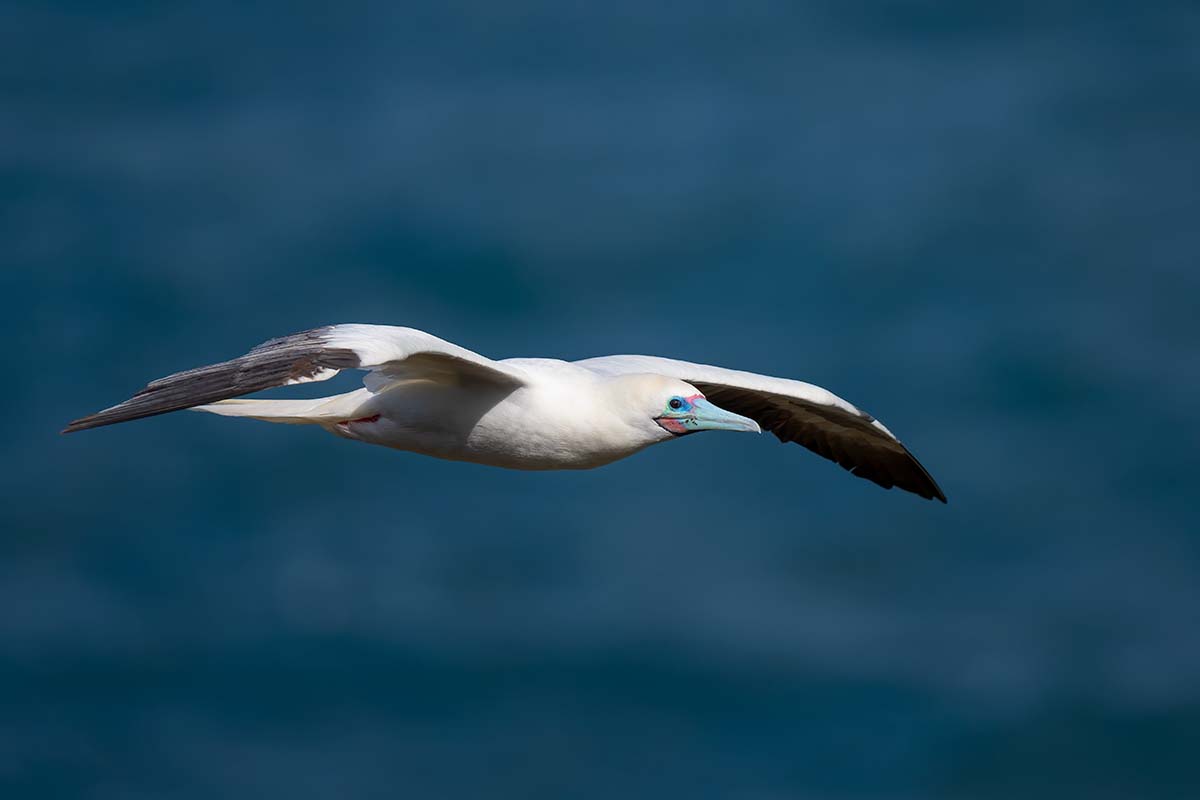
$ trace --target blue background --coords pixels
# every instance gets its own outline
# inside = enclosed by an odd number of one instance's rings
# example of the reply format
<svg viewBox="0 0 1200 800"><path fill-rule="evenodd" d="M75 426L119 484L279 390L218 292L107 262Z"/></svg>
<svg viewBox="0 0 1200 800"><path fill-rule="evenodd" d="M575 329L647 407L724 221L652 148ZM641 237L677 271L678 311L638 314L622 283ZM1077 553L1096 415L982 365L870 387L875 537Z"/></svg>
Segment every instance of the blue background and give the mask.
<svg viewBox="0 0 1200 800"><path fill-rule="evenodd" d="M1200 377L1200 15L1194 3L880 4L460 2L414 5L155 3L7 5L0 20L0 231L5 429L0 490L0 796L14 797L1143 798L1200 797L1200 513L1197 509ZM856 480L798 447L731 433L691 437L593 472L526 474L445 462L340 441L319 431L182 414L61 438L65 421L119 401L154 376L234 356L271 336L343 320L418 326L492 357L660 354L816 381L876 414L912 447L948 493L948 508Z"/></svg>

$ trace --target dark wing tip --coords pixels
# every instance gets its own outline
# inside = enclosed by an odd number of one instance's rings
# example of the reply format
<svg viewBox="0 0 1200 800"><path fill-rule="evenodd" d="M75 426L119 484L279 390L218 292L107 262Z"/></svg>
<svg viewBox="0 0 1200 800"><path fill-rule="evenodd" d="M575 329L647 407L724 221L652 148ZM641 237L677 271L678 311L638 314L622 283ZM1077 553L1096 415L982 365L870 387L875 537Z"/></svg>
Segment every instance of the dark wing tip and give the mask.
<svg viewBox="0 0 1200 800"><path fill-rule="evenodd" d="M786 427L775 433L782 441L794 441L839 465L854 475L872 482L886 489L898 488L927 500L937 500L944 504L949 504L945 494L930 474L905 445L888 433L886 437L887 447L881 448L872 446L856 447L853 439L839 441L835 431L846 428L844 422L831 415L822 418L833 426L832 430L803 429L788 431ZM877 437L883 433L873 425L865 431ZM875 421L871 416L860 412L862 420Z"/></svg>
<svg viewBox="0 0 1200 800"><path fill-rule="evenodd" d="M940 501L944 505L948 504L948 500L942 491L935 483L929 487L920 489L914 488L907 488L908 491L926 500L935 500ZM906 489L906 487L898 485L898 488Z"/></svg>
<svg viewBox="0 0 1200 800"><path fill-rule="evenodd" d="M64 435L102 426L111 423L107 423L102 419L105 412L101 412L71 421L60 431L60 435Z"/></svg>
<svg viewBox="0 0 1200 800"><path fill-rule="evenodd" d="M103 411L72 421L60 431L60 435L64 435L114 424L128 420L125 416L117 414L109 414L115 408ZM156 413L167 413L164 411Z"/></svg>
<svg viewBox="0 0 1200 800"><path fill-rule="evenodd" d="M324 379L319 375L324 371L359 367L360 358L353 350L326 346L325 337L330 330L328 326L270 340L256 347L244 356L228 361L179 372L151 382L123 403L71 422L60 432L65 434L181 410L288 384L299 379Z"/></svg>
<svg viewBox="0 0 1200 800"><path fill-rule="evenodd" d="M63 435L106 426L135 419L164 414L176 409L171 408L153 409L138 409L134 401L139 395L135 395L131 400L126 402L70 422L59 433Z"/></svg>
<svg viewBox="0 0 1200 800"><path fill-rule="evenodd" d="M926 499L933 500L935 499L948 506L948 501L942 489L928 471L905 446L904 451L908 458L911 465L915 470L916 481L912 484L912 488L905 486L900 486Z"/></svg>
<svg viewBox="0 0 1200 800"><path fill-rule="evenodd" d="M853 455L843 452L831 452L828 456L820 448L809 448L833 461L856 477L867 480L887 490L895 488L914 494L926 500L938 500L944 504L948 502L943 491L915 457L900 445L902 452L878 453L867 455L860 453Z"/></svg>
<svg viewBox="0 0 1200 800"><path fill-rule="evenodd" d="M727 409L752 418L765 430L770 431L782 442L794 442L837 464L855 476L872 482L885 489L898 488L924 498L948 504L945 494L929 473L903 444L874 424L875 418L861 411L856 413L791 396L776 395L727 385L693 382L710 400Z"/></svg>

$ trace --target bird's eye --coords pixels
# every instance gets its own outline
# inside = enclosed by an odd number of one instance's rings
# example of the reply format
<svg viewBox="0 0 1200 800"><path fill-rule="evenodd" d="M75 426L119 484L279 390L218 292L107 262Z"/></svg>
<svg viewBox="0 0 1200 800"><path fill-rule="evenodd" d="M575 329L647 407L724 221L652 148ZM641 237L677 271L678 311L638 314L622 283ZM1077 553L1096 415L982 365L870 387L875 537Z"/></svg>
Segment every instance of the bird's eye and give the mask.
<svg viewBox="0 0 1200 800"><path fill-rule="evenodd" d="M682 399L678 397L674 397L670 399L668 404L671 409L676 410L680 409L683 405Z"/></svg>

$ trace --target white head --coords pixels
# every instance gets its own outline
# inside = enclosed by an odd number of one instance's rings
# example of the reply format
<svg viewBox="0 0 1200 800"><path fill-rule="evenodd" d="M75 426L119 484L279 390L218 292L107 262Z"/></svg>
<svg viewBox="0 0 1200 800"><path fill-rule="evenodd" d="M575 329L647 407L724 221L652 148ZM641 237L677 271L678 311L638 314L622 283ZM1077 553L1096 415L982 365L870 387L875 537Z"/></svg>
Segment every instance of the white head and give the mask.
<svg viewBox="0 0 1200 800"><path fill-rule="evenodd" d="M693 386L681 380L655 374L635 374L616 377L608 382L610 408L621 416L627 425L633 427L648 444L704 430L729 430L761 433L759 425L753 420L722 409L712 404Z"/></svg>

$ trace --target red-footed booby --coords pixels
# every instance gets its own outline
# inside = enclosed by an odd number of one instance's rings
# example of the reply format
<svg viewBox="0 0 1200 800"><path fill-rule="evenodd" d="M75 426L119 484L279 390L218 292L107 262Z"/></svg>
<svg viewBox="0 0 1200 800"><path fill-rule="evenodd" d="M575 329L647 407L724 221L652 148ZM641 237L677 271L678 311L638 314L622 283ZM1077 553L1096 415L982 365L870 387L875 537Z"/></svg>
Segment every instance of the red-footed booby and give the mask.
<svg viewBox="0 0 1200 800"><path fill-rule="evenodd" d="M933 478L885 426L848 402L813 384L652 356L610 356L570 362L532 357L495 361L413 328L341 323L270 340L237 359L181 372L153 381L127 401L68 424L64 434L184 409L291 424L315 424L341 437L447 459L529 470L593 468L624 458L657 443L704 430L769 431L785 442L796 442L883 488L898 487L928 499L947 500ZM325 380L351 367L368 370L362 390L309 400L240 399L243 395L278 386Z"/></svg>

